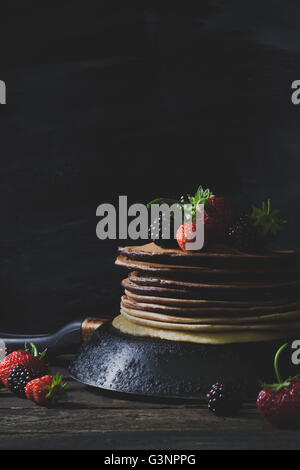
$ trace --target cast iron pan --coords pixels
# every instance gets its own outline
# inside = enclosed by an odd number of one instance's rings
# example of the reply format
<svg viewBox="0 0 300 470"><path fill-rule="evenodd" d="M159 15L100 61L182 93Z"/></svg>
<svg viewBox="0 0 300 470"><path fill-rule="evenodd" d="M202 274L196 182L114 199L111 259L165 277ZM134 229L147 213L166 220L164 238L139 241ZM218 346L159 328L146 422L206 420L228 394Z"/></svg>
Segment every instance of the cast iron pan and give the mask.
<svg viewBox="0 0 300 470"><path fill-rule="evenodd" d="M260 388L260 381L269 383L274 381L273 363L274 353L287 340L283 339L265 342L218 345L208 345L185 342L138 337L122 333L113 327L110 321L98 328L83 344L77 356L70 366L69 370L72 377L87 385L111 392L117 392L155 398L169 398L183 400L196 400L203 399L213 383L219 380L230 381L240 388L246 400L255 399ZM288 351L281 361L281 369L286 376L297 373L296 367L292 365Z"/></svg>
<svg viewBox="0 0 300 470"><path fill-rule="evenodd" d="M71 375L74 379L99 390L121 394L128 397L135 396L151 399L168 399L196 401L202 400L212 384L219 380L231 381L241 388L245 399L255 399L260 386L259 381L270 383L274 381L273 364L274 353L287 339L266 342L216 345L203 345L194 343L138 337L122 333L113 327L110 321L94 318L88 318L83 321L73 322L52 335L13 335L0 333L3 346L9 350L23 349L24 343L34 342L39 350L47 347L49 356L77 351L80 344L80 349L69 369ZM287 377L299 373L299 367L292 366L290 358L291 351L285 350L281 358L282 375Z"/></svg>

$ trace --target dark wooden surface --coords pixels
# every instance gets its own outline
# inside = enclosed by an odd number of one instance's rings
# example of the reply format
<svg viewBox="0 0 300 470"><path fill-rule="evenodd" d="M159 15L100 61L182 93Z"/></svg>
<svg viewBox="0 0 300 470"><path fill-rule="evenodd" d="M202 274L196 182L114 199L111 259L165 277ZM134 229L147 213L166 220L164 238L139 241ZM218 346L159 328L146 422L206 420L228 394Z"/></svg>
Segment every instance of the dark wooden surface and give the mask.
<svg viewBox="0 0 300 470"><path fill-rule="evenodd" d="M0 426L0 449L102 449L106 450L129 449L161 449L185 449L189 450L206 449L300 449L299 431L285 431L272 428L259 415L254 404L246 404L238 417L230 418L218 418L208 412L205 405L164 403L151 403L143 401L124 400L114 396L105 396L71 380L64 366L61 362L53 371L60 370L71 386L69 401L54 408L47 408L38 406L28 400L16 398L8 392L1 393Z"/></svg>
<svg viewBox="0 0 300 470"><path fill-rule="evenodd" d="M1 23L0 78L7 84L7 105L0 108L0 201L1 223L0 240L1 330L17 333L50 332L79 316L102 314L115 316L119 309L121 270L113 267L118 245L126 241L99 241L96 236L96 207L102 203L118 203L118 195L128 195L128 204L146 202L161 196L178 198L181 194L195 192L199 184L209 187L215 194L227 196L244 207L271 198L273 208L279 208L288 224L281 234L280 246L300 249L299 186L300 108L291 103L291 82L300 78L300 4L295 0L205 0L190 2L134 2L62 0L49 2L13 0L1 3Z"/></svg>

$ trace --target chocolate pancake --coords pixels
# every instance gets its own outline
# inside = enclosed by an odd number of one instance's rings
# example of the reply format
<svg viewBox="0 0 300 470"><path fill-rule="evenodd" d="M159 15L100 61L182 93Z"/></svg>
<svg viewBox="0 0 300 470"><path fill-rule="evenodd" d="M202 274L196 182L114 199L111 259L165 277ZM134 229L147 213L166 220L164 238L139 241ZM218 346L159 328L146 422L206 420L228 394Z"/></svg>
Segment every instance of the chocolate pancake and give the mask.
<svg viewBox="0 0 300 470"><path fill-rule="evenodd" d="M143 278L139 278L139 283L135 282L128 278L122 281L122 286L130 292L137 294L150 296L174 298L192 299L241 300L248 301L266 299L284 299L287 297L293 300L299 298L299 281L284 283L282 285L266 283L252 284L224 284L194 283L171 281L164 279L158 280L157 284L149 277L144 282Z"/></svg>
<svg viewBox="0 0 300 470"><path fill-rule="evenodd" d="M221 308L232 307L232 301L213 300L199 299L184 299L176 298L160 297L143 295L139 294L135 294L125 289L125 295L130 298L137 302L148 303L152 303L169 306L189 307L193 307L202 306L205 304L206 307L214 307ZM233 302L235 307L243 307L241 308L252 307L271 306L278 305L278 301L272 300L250 301L241 301L237 300ZM289 304L291 299L283 299L281 302L282 305Z"/></svg>
<svg viewBox="0 0 300 470"><path fill-rule="evenodd" d="M267 267L258 269L226 268L213 268L182 265L161 264L157 263L134 260L120 254L116 260L115 264L119 266L150 274L155 274L156 277L167 275L169 279L196 281L223 281L224 279L236 281L241 280L248 281L269 279L269 280L281 282L285 280L300 279L300 270L295 267L284 266L280 268L271 268L267 269Z"/></svg>
<svg viewBox="0 0 300 470"><path fill-rule="evenodd" d="M219 245L212 250L208 249L197 252L185 252L179 249L168 249L162 248L153 243L149 243L141 246L135 246L119 247L120 254L130 260L170 265L184 266L207 267L215 268L224 266L229 267L250 268L267 266L268 268L273 267L281 268L284 266L299 266L300 259L299 254L291 250L287 251L268 251L261 253L247 253L236 250L227 246Z"/></svg>
<svg viewBox="0 0 300 470"><path fill-rule="evenodd" d="M221 286L225 289L230 289L234 288L239 289L247 288L256 289L268 289L295 288L300 288L300 277L286 281L272 281L264 279L264 282L246 281L246 282L240 279L237 281L228 281L225 276L222 282L220 281L211 282L205 281L185 281L187 280L180 281L176 279L171 279L167 276L157 276L141 273L137 271L131 271L127 277L133 282L140 285L147 285L160 287L177 288L183 288L185 287L193 289L198 289L204 286L216 287Z"/></svg>
<svg viewBox="0 0 300 470"><path fill-rule="evenodd" d="M174 274L175 273L193 273L197 275L200 273L204 275L208 273L209 269L204 267L189 266L179 265L171 265L155 263L149 263L131 259L125 256L121 255L117 257L115 264L129 269L136 269L143 272L168 273Z"/></svg>
<svg viewBox="0 0 300 470"><path fill-rule="evenodd" d="M138 302L124 295L121 299L121 306L137 310L157 313L161 315L175 315L179 317L188 317L202 319L206 317L209 318L211 317L224 318L232 316L234 318L242 318L244 322L246 318L260 317L262 318L266 317L279 319L287 312L292 314L300 312L300 302L274 306L263 307L236 307L234 301L230 307L207 307L205 303L198 307L190 307L168 306L151 303Z"/></svg>

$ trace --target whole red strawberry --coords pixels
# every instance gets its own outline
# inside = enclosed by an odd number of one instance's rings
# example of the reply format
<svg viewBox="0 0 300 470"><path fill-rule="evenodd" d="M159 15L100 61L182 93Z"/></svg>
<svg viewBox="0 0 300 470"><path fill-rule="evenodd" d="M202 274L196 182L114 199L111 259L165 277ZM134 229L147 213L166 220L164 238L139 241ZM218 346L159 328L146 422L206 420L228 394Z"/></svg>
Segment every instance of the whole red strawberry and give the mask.
<svg viewBox="0 0 300 470"><path fill-rule="evenodd" d="M178 244L182 250L187 251L188 251L188 244L193 244L196 240L196 235L197 227L196 222L186 222L179 227L176 234L176 237ZM206 246L208 242L207 232L204 229L204 242ZM191 250L194 248L190 247L189 248ZM196 247L196 242L194 246Z"/></svg>
<svg viewBox="0 0 300 470"><path fill-rule="evenodd" d="M200 185L195 195L196 196L189 196L187 202L182 203L185 213L189 216L192 221L196 221L196 215L202 204L204 207L204 212L205 234L209 236L209 241L219 241L225 239L227 230L234 218L234 210L232 204L227 198L215 196L209 189L205 189Z"/></svg>
<svg viewBox="0 0 300 470"><path fill-rule="evenodd" d="M265 384L263 389L259 394L257 398L257 405L260 412L268 422L277 427L292 428L300 426L300 377L290 378L284 381L281 380L278 368L278 359L283 349L285 349L288 344L284 344L276 353L274 363L276 375L278 380L278 384L266 385Z"/></svg>
<svg viewBox="0 0 300 470"><path fill-rule="evenodd" d="M202 217L201 211L204 207L205 239L205 246L207 246L207 242L208 236L210 241L220 241L226 239L227 230L232 223L234 218L234 212L232 204L227 198L221 197L216 197L209 189L205 189L201 186L199 186L195 195L193 196L189 195L181 196L180 200L178 201L166 198L157 198L147 204L148 208L155 204L166 204L170 206L176 204L184 210L184 216L186 221L191 222L197 222L197 216ZM178 231L178 236L177 240L181 248L185 250L186 238L184 232L194 231L192 226L188 226L184 230L182 225Z"/></svg>
<svg viewBox="0 0 300 470"><path fill-rule="evenodd" d="M205 205L205 224L210 234L215 241L219 241L224 239L228 228L233 221L234 217L234 210L232 205L230 201L223 197L219 197L211 196L207 201Z"/></svg>
<svg viewBox="0 0 300 470"><path fill-rule="evenodd" d="M0 379L6 388L8 388L8 377L11 371L15 366L20 365L24 365L27 369L31 370L36 377L44 375L47 371L47 365L43 358L45 353L42 353L42 355L38 355L38 353L34 345L31 343L32 349L32 353L25 350L15 351L6 356L0 363Z"/></svg>
<svg viewBox="0 0 300 470"><path fill-rule="evenodd" d="M62 378L60 374L57 374L55 378L49 375L44 376L33 380L28 383L25 388L25 393L27 398L36 403L40 405L50 404L56 402L61 399L66 397L66 393L69 385L62 383Z"/></svg>

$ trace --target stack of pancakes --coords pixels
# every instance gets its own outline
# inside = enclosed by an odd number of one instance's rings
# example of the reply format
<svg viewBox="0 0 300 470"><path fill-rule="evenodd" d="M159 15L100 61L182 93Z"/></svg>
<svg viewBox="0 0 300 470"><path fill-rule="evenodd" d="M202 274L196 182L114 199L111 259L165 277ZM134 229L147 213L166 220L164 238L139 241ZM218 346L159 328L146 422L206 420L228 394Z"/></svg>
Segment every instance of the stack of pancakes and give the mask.
<svg viewBox="0 0 300 470"><path fill-rule="evenodd" d="M216 344L256 341L263 341L294 336L300 329L300 256L293 251L271 251L263 253L243 253L225 246L218 246L213 249L199 252L184 252L178 249L163 249L152 242L143 246L120 247L116 264L130 269L129 276L121 282L125 291L121 301L121 315L114 320L114 326L123 332L143 336L158 337L164 339Z"/></svg>

